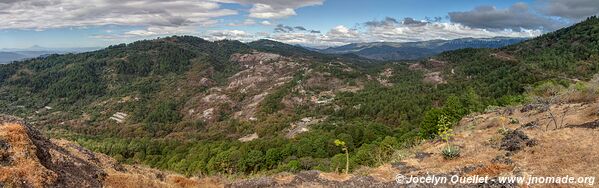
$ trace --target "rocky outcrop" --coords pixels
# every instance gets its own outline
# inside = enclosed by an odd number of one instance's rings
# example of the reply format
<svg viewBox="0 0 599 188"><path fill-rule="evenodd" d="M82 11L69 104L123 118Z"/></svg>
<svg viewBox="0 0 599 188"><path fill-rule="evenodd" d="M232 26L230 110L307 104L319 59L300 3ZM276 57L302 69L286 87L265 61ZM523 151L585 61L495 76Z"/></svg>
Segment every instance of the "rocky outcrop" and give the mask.
<svg viewBox="0 0 599 188"><path fill-rule="evenodd" d="M63 140L48 139L38 131L19 118L0 114L0 187L199 187L201 183L196 179L191 179L148 168L124 165L105 155L93 152L69 141Z"/></svg>
<svg viewBox="0 0 599 188"><path fill-rule="evenodd" d="M3 164L0 168L0 181L4 186L25 187L31 186L38 187L100 187L106 176L106 172L97 165L98 161L91 151L78 147L75 149L80 151L83 155L79 156L72 155L66 148L61 147L47 139L40 133L26 124L18 118L9 116L2 116L0 119L0 141L3 145L1 153L2 153Z"/></svg>

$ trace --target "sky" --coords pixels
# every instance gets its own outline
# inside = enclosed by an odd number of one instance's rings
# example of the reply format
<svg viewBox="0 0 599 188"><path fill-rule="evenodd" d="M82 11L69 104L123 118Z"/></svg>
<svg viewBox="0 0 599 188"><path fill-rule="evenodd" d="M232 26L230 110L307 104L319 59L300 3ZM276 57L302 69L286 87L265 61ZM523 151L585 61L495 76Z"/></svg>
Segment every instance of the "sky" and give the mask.
<svg viewBox="0 0 599 188"><path fill-rule="evenodd" d="M0 48L26 48L36 45L55 48L90 47L104 47L110 45L174 35L192 35L211 40L231 39L246 42L262 39L269 39L294 44L316 47L328 47L360 42L404 42L472 37L483 38L502 36L511 37L532 37L567 26L599 13L599 0L526 0L522 1L506 0L295 0L0 0Z"/></svg>

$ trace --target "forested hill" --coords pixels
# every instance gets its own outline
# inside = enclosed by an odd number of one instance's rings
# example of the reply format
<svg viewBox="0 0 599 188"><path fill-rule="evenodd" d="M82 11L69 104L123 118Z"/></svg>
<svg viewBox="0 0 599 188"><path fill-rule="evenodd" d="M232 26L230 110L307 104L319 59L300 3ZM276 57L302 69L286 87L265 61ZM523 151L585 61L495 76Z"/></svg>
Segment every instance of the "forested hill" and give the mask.
<svg viewBox="0 0 599 188"><path fill-rule="evenodd" d="M531 40L517 45L510 46L502 50L508 53L518 56L523 63L532 64L537 64L537 68L544 71L548 71L552 74L557 75L580 79L588 79L599 71L599 18L593 16L584 21L573 26L569 27L537 37L535 40Z"/></svg>
<svg viewBox="0 0 599 188"><path fill-rule="evenodd" d="M332 172L345 160L340 147L334 145L333 140L339 139L344 141L351 157L352 167L380 165L391 160L396 149L408 146L423 138L435 138L439 121L456 122L469 113L483 111L489 106L499 106L520 103L527 100L527 89L549 82L567 86L577 79L589 79L598 70L599 19L592 17L582 23L517 44L499 49L468 49L446 52L424 61L376 63L354 56L325 55L298 47L268 40L246 43L226 40L213 42L190 36L177 36L111 46L102 50L78 54L54 55L0 66L0 112L23 117L49 135L74 140L86 147L112 156L124 163L141 163L190 175L223 173L232 174L248 174L267 171L293 171L315 169Z"/></svg>

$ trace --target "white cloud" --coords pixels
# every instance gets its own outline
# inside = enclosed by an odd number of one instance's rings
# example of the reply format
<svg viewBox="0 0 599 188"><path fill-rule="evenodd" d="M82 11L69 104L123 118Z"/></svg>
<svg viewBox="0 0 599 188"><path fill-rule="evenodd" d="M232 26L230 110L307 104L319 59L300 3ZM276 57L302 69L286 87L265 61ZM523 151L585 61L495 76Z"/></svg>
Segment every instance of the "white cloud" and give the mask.
<svg viewBox="0 0 599 188"><path fill-rule="evenodd" d="M288 8L276 9L269 5L263 4L255 4L250 10L250 12L249 17L265 19L274 19L285 18L287 17L296 15L296 13L293 8Z"/></svg>
<svg viewBox="0 0 599 188"><path fill-rule="evenodd" d="M246 19L242 22L234 23L229 23L226 25L231 26L244 26L255 25L257 22L255 20L251 19Z"/></svg>
<svg viewBox="0 0 599 188"><path fill-rule="evenodd" d="M484 38L501 36L516 37L531 37L538 36L544 32L540 30L527 29L521 28L518 32L510 29L492 30L477 28L473 28L456 23L430 22L423 25L413 26L402 24L394 24L387 26L368 26L365 32L366 37L364 41L384 41L407 42L440 39L448 40L467 37L480 38Z"/></svg>
<svg viewBox="0 0 599 188"><path fill-rule="evenodd" d="M126 1L108 0L24 0L20 1L13 1L2 3L3 12L0 16L0 29L32 29L41 30L51 28L80 27L110 25L170 27L177 27L194 25L197 26L207 25L216 23L215 18L224 16L237 14L237 10L223 9L217 2L207 1L186 0L170 1L148 0L130 0Z"/></svg>
<svg viewBox="0 0 599 188"><path fill-rule="evenodd" d="M238 40L243 42L247 42L255 40L257 40L255 36L255 35L239 30L210 30L212 31L208 31L207 35L202 36L208 40L212 40L212 41L228 39L231 40Z"/></svg>
<svg viewBox="0 0 599 188"><path fill-rule="evenodd" d="M322 35L313 34L303 32L305 33L281 33L273 34L267 37L267 38L290 44L311 44L309 45L321 43L320 39L322 38Z"/></svg>
<svg viewBox="0 0 599 188"><path fill-rule="evenodd" d="M409 21L404 20L400 22L390 18L379 22L373 21L363 24L365 27L361 29L355 28L351 28L341 25L334 27L324 34L317 33L295 32L280 32L271 34L268 38L286 43L299 44L311 46L336 46L350 43L371 42L378 42L382 41L391 42L407 42L422 41L440 39L447 40L470 37L475 38L486 38L502 36L509 37L532 37L540 35L544 32L540 30L526 29L522 28L517 31L509 29L495 30L468 27L458 23L418 21L409 19Z"/></svg>
<svg viewBox="0 0 599 188"><path fill-rule="evenodd" d="M172 35L182 35L197 34L198 32L196 31L194 26L169 27L159 27L151 26L144 29L140 29L128 31L121 33L115 33L114 31L106 32L107 34L94 35L92 38L105 39L123 39L130 38L135 39L150 38L159 36Z"/></svg>
<svg viewBox="0 0 599 188"><path fill-rule="evenodd" d="M295 44L299 44L313 46L332 46L341 45L354 42L363 42L360 36L361 34L357 30L348 28L342 25L340 25L333 28L325 34L311 32L292 30L289 32L280 32L274 33L266 38L268 38L286 43Z"/></svg>
<svg viewBox="0 0 599 188"><path fill-rule="evenodd" d="M220 17L239 14L237 10L220 7L222 3L233 3L246 5L249 12L248 18L240 22L226 24L230 26L272 25L271 21L267 20L258 21L251 18L270 19L278 19L296 15L295 9L307 6L321 5L324 0L178 0L174 1L152 0L16 0L4 1L0 0L0 30L7 29L27 29L39 31L56 28L85 28L110 25L142 28L119 33L108 32L92 36L93 38L110 39L151 37L178 34L196 34L198 29L204 27L210 27L218 23Z"/></svg>
<svg viewBox="0 0 599 188"><path fill-rule="evenodd" d="M272 25L272 23L266 20L265 20L260 23L263 25Z"/></svg>
<svg viewBox="0 0 599 188"><path fill-rule="evenodd" d="M570 19L576 21L586 18L586 17L599 14L599 2L596 0L537 0L536 3L539 4L539 9L541 12L551 16L557 16L563 18Z"/></svg>
<svg viewBox="0 0 599 188"><path fill-rule="evenodd" d="M342 25L339 25L330 30L327 34L328 36L335 37L349 38L356 37L358 36L358 32L356 30L350 29Z"/></svg>
<svg viewBox="0 0 599 188"><path fill-rule="evenodd" d="M492 29L508 29L519 30L520 28L531 29L553 30L560 27L560 24L545 16L538 15L530 11L527 3L514 3L511 7L504 9L498 9L493 6L479 6L470 11L454 12L449 12L448 15L452 23L459 23L470 27Z"/></svg>
<svg viewBox="0 0 599 188"><path fill-rule="evenodd" d="M230 3L247 4L251 5L258 4L264 4L269 5L276 8L297 8L309 6L322 5L324 1L325 0L211 0L214 2Z"/></svg>
<svg viewBox="0 0 599 188"><path fill-rule="evenodd" d="M236 3L243 4L252 5L252 7L249 12L250 12L249 17L253 18L268 19L278 19L296 15L295 9L308 6L314 6L323 4L324 0L212 0L216 2L231 3Z"/></svg>

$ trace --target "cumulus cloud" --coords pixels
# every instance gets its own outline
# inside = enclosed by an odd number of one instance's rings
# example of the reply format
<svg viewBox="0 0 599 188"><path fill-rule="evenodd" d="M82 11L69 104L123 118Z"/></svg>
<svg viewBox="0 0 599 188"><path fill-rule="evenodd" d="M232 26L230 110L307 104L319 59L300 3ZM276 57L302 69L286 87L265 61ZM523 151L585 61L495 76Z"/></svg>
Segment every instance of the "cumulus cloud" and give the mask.
<svg viewBox="0 0 599 188"><path fill-rule="evenodd" d="M130 0L126 1L112 0L22 0L18 1L3 1L2 5L4 14L0 14L0 29L36 29L41 30L51 28L78 27L110 25L169 27L179 27L193 25L197 26L208 25L216 23L215 18L224 16L238 14L235 10L221 8L218 3L209 1L182 0L176 1L144 0Z"/></svg>
<svg viewBox="0 0 599 188"><path fill-rule="evenodd" d="M556 16L577 21L585 18L590 16L599 14L599 2L596 0L539 0L536 2L540 4L539 10L543 13L550 16Z"/></svg>
<svg viewBox="0 0 599 188"><path fill-rule="evenodd" d="M339 25L330 30L327 34L329 36L336 38L351 38L356 37L358 36L358 32L354 29L350 29L342 25Z"/></svg>
<svg viewBox="0 0 599 188"><path fill-rule="evenodd" d="M274 32L285 33L293 32L294 30L294 28L290 26L287 26L282 24L278 24L274 29Z"/></svg>
<svg viewBox="0 0 599 188"><path fill-rule="evenodd" d="M229 26L245 26L254 25L258 23L255 20L251 19L245 19L244 21L240 22L234 22L226 24Z"/></svg>
<svg viewBox="0 0 599 188"><path fill-rule="evenodd" d="M534 14L530 11L527 4L523 3L517 3L506 9L498 9L493 6L479 6L472 10L463 12L450 12L449 15L451 22L455 23L459 23L463 25L476 28L493 29L510 29L514 30L527 29L534 29L553 30L560 26L554 21L546 17Z"/></svg>
<svg viewBox="0 0 599 188"><path fill-rule="evenodd" d="M359 23L352 27L341 25L336 26L327 31L314 30L307 26L290 26L276 23L272 20L286 18L297 14L296 9L304 7L322 5L325 0L181 0L173 1L151 0L0 0L0 29L29 29L42 30L52 28L84 27L113 25L136 29L125 31L120 30L103 34L94 35L93 38L110 39L137 39L168 35L183 34L199 35L210 40L228 39L246 41L268 38L288 43L316 46L342 45L347 43L384 41L397 42L406 42L439 39L452 39L468 37L482 38L499 36L520 37L532 37L563 26L548 15L567 19L576 20L599 13L599 3L595 3L596 0L537 0L532 5L537 8L532 11L526 3L517 3L503 10L492 6L481 6L469 11L450 12L445 20L443 17L427 17L423 19L386 17L381 20L375 20ZM247 18L221 25L226 26L272 25L273 31L251 33L243 30L210 30L210 26L218 24L221 17L239 14L237 10L222 7L223 3L241 4L240 12L248 11ZM198 28L204 28L203 32L199 33Z"/></svg>
<svg viewBox="0 0 599 188"><path fill-rule="evenodd" d="M364 24L367 26L373 27L377 27L392 26L399 23L395 18L387 17L383 20L379 21L375 20L366 22Z"/></svg>
<svg viewBox="0 0 599 188"><path fill-rule="evenodd" d="M265 19L274 19L285 18L287 17L296 15L296 12L291 8L274 9L271 5L261 4L256 4L250 9L250 13L249 17Z"/></svg>
<svg viewBox="0 0 599 188"><path fill-rule="evenodd" d="M264 4L269 5L276 8L298 8L302 7L318 5L322 5L324 1L325 0L213 0L211 1L217 2L230 3L247 4L251 5L260 4Z"/></svg>
<svg viewBox="0 0 599 188"><path fill-rule="evenodd" d="M286 43L293 44L308 44L313 45L321 43L320 39L321 39L322 36L310 33L277 33L264 37Z"/></svg>
<svg viewBox="0 0 599 188"><path fill-rule="evenodd" d="M422 26L427 24L428 22L426 21L416 20L412 18L408 17L407 17L403 19L402 24L406 25L407 26Z"/></svg>
<svg viewBox="0 0 599 188"><path fill-rule="evenodd" d="M318 33L320 33L320 31L315 30L311 30L304 28L306 27L300 26L296 26L294 27L281 24L279 24L274 28L274 32L277 33L283 33L300 32Z"/></svg>
<svg viewBox="0 0 599 188"><path fill-rule="evenodd" d="M198 33L193 26L171 27L150 26L144 29L140 29L132 30L121 33L116 33L110 29L105 32L108 34L98 34L91 36L92 38L105 39L125 39L132 38L134 39L149 38L166 35L181 35L198 34Z"/></svg>
<svg viewBox="0 0 599 188"><path fill-rule="evenodd" d="M211 41L228 39L231 40L237 40L245 42L256 40L255 35L244 31L238 30L210 30L204 37L208 40L213 40Z"/></svg>
<svg viewBox="0 0 599 188"><path fill-rule="evenodd" d="M296 31L294 32L278 32L266 37L271 39L287 43L295 44L299 44L313 46L333 46L356 42L362 42L359 31L354 28L349 28L342 25L338 25L327 32L323 34L319 31L315 31L305 32L308 30L301 32Z"/></svg>
<svg viewBox="0 0 599 188"><path fill-rule="evenodd" d="M272 25L272 23L266 20L265 20L260 23L263 25Z"/></svg>
<svg viewBox="0 0 599 188"><path fill-rule="evenodd" d="M520 29L516 30L508 29L494 29L476 28L457 23L441 22L442 18L436 18L421 20L410 18L397 19L389 17L380 20L375 20L362 23L355 27L348 27L343 25L339 25L322 34L320 33L299 32L292 27L283 25L279 28L287 32L277 32L267 37L282 42L312 46L336 46L351 43L388 41L386 42L407 42L431 40L440 39L447 40L470 37L477 38L486 38L502 36L511 37L532 37L540 35L544 32L539 29Z"/></svg>
<svg viewBox="0 0 599 188"><path fill-rule="evenodd" d="M324 0L181 0L173 1L151 0L26 0L0 0L0 29L22 29L43 30L55 28L84 28L96 26L106 26L111 25L141 28L120 33L97 34L91 37L106 39L134 37L149 37L176 34L195 34L199 28L212 26L218 23L220 17L239 14L237 10L220 7L222 3L234 3L248 5L249 18L239 22L226 23L230 26L246 26L259 24L264 25L273 25L269 20L258 21L251 18L274 19L283 18L296 15L295 9L307 6L321 5Z"/></svg>
<svg viewBox="0 0 599 188"><path fill-rule="evenodd" d="M255 18L266 19L278 19L296 15L295 9L308 6L321 5L323 4L324 0L213 0L217 2L232 3L247 4L252 5L252 7L249 12L250 12L249 17Z"/></svg>
<svg viewBox="0 0 599 188"><path fill-rule="evenodd" d="M266 20L259 22L253 19L246 19L240 22L233 22L226 24L229 26L246 26L259 25L266 25L264 26L272 25L272 23Z"/></svg>
<svg viewBox="0 0 599 188"><path fill-rule="evenodd" d="M363 39L366 41L384 41L407 42L429 40L439 39L448 40L467 37L480 38L484 38L501 36L516 37L531 37L539 35L543 33L541 30L521 29L517 31L509 29L497 30L491 30L480 28L475 28L456 23L430 22L425 23L420 23L416 26L413 24L396 24L392 26L376 27L369 26L363 35L368 37Z"/></svg>

